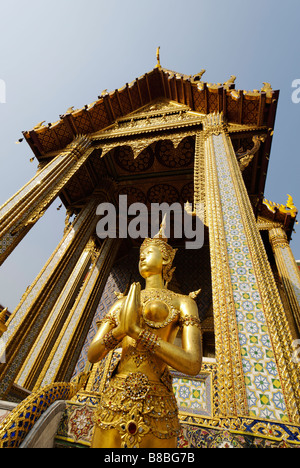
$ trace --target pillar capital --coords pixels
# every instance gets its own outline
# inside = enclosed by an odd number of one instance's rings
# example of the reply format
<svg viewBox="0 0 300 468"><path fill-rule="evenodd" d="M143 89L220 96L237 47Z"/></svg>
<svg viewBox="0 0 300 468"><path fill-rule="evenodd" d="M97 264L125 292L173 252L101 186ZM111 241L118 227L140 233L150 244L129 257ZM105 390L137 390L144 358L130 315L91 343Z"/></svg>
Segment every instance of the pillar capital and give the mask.
<svg viewBox="0 0 300 468"><path fill-rule="evenodd" d="M289 243L287 237L287 236L283 228L279 227L272 227L269 231L269 236L270 242L273 248L274 249L279 248L277 247L284 248L289 247Z"/></svg>
<svg viewBox="0 0 300 468"><path fill-rule="evenodd" d="M86 135L79 135L66 147L65 152L72 158L76 161L77 161L83 156L86 151L86 150L90 148L92 144L92 140Z"/></svg>
<svg viewBox="0 0 300 468"><path fill-rule="evenodd" d="M223 112L219 113L213 112L215 113L207 114L203 121L204 139L210 136L211 135L218 135L222 132L226 132L227 128L227 126L224 117Z"/></svg>

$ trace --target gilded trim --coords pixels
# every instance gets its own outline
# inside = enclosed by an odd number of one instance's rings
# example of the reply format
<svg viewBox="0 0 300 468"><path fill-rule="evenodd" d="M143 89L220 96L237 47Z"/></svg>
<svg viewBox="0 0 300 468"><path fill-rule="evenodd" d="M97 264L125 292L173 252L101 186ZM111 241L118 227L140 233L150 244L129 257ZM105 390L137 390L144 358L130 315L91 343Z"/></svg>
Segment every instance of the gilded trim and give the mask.
<svg viewBox="0 0 300 468"><path fill-rule="evenodd" d="M286 408L289 419L292 423L299 424L300 420L299 414L300 400L299 382L300 378L299 366L295 365L292 361L291 357L293 353L292 342L292 337L284 310L276 284L256 222L245 186L236 159L230 138L224 133L223 138L227 153L229 165L235 187L236 196L239 204L249 248L262 302L264 314L268 325L269 333L276 359L278 372L280 376L281 385L284 393Z"/></svg>
<svg viewBox="0 0 300 468"><path fill-rule="evenodd" d="M218 410L220 415L248 415L248 408L241 359L241 353L238 340L238 331L236 325L234 303L229 269L224 226L215 155L211 133L206 125L205 144L206 199L207 209L207 218L210 234L211 268L213 295L213 302L216 348L218 368L219 406ZM216 128L212 125L213 134L219 134L223 127L218 120Z"/></svg>

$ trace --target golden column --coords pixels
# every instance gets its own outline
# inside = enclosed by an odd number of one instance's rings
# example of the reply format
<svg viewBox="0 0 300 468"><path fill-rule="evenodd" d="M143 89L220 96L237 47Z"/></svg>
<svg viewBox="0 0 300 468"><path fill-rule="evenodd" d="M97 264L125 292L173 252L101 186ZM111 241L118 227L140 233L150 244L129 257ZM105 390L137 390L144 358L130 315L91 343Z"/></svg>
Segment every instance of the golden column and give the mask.
<svg viewBox="0 0 300 468"><path fill-rule="evenodd" d="M51 351L48 359L40 373L34 390L36 390L50 383L61 381L70 381L77 361L84 343L92 321L101 298L102 293L120 244L120 240L107 238L103 243L101 248L94 248L92 263L88 275L78 296Z"/></svg>
<svg viewBox="0 0 300 468"><path fill-rule="evenodd" d="M204 124L204 156L206 199L206 217L209 229L213 302L216 354L218 366L219 410L219 416L227 416L248 415L248 409L244 379L239 347L238 332L236 321L236 316L226 243L226 239L223 221L223 216L215 154L213 146L213 138L214 132L220 135L220 131L224 132L221 116L212 116L208 115Z"/></svg>
<svg viewBox="0 0 300 468"><path fill-rule="evenodd" d="M290 305L298 330L300 334L300 273L288 241L285 231L279 227L273 227L269 232L269 237L272 247L277 267L285 289Z"/></svg>
<svg viewBox="0 0 300 468"><path fill-rule="evenodd" d="M6 343L6 362L0 365L0 398L4 397L9 391L21 369L54 305L59 297L67 281L90 237L94 233L97 221L96 210L100 198L95 197L86 204L65 234L63 238L42 270L23 296L19 305L6 323L7 329L3 336Z"/></svg>
<svg viewBox="0 0 300 468"><path fill-rule="evenodd" d="M210 244L213 293L213 303L218 371L219 403L218 411L220 416L251 416L292 422L299 424L300 395L298 383L300 379L299 367L290 360L293 354L292 339L285 313L257 225L251 204L222 114L209 114L203 122L206 184L206 205Z"/></svg>
<svg viewBox="0 0 300 468"><path fill-rule="evenodd" d="M60 332L68 318L69 314L78 295L91 265L95 243L91 237L85 247L78 261L70 275L63 289L49 315L47 320L34 344L30 353L27 357L16 380L17 384L31 391L39 377L44 366L55 345Z"/></svg>
<svg viewBox="0 0 300 468"><path fill-rule="evenodd" d="M58 155L53 159L42 169L21 189L4 204L0 208L0 266L4 261L37 221L38 221L66 184L88 158L94 149L89 138L85 136L79 136Z"/></svg>

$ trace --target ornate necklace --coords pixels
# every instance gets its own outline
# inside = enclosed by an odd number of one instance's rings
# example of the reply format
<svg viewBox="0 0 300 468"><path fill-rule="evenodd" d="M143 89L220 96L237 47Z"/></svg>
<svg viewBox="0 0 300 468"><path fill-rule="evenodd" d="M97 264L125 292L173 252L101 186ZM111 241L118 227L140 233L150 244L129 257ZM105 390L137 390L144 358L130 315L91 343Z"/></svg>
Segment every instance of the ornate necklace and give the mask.
<svg viewBox="0 0 300 468"><path fill-rule="evenodd" d="M166 327L169 324L179 315L180 311L173 306L173 295L170 291L163 289L158 289L153 288L141 291L142 307L142 316L145 323L151 328L157 329ZM149 320L149 314L152 319L157 315L158 320ZM161 320L159 320L161 314L165 317Z"/></svg>

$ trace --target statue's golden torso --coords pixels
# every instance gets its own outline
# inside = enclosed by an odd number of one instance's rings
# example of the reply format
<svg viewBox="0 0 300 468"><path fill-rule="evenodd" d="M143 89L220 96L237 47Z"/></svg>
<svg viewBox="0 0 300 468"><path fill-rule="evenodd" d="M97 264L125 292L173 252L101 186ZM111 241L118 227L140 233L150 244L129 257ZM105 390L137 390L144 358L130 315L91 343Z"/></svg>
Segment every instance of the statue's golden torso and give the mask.
<svg viewBox="0 0 300 468"><path fill-rule="evenodd" d="M143 290L141 293L142 306L140 318L140 326L145 329L149 329L163 340L173 344L179 329L180 323L180 303L184 300L184 296L172 292L167 290L152 289L150 290ZM140 346L136 346L135 340L127 336L123 339L122 346L122 358L117 370L117 374L127 374L130 372L138 372L147 373L148 378L153 381L159 381L167 366L161 359L149 352L144 350ZM120 307L119 314L122 314L122 307Z"/></svg>

